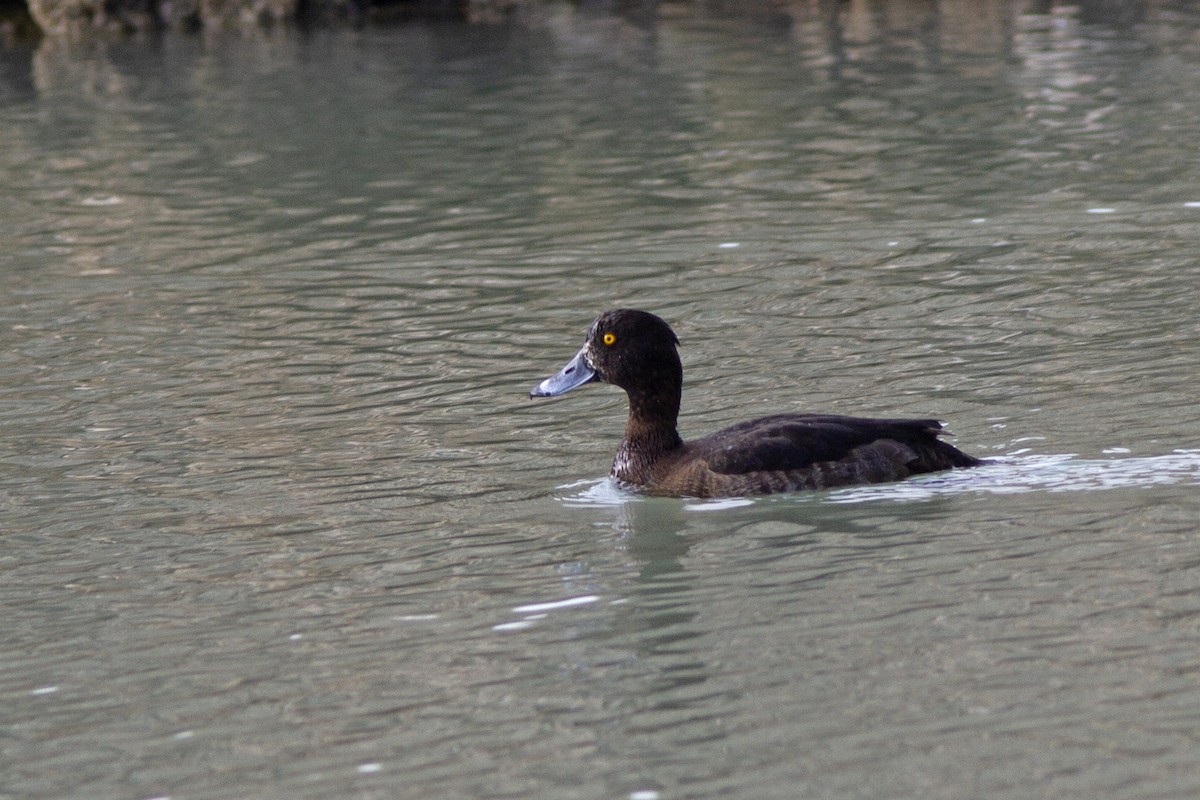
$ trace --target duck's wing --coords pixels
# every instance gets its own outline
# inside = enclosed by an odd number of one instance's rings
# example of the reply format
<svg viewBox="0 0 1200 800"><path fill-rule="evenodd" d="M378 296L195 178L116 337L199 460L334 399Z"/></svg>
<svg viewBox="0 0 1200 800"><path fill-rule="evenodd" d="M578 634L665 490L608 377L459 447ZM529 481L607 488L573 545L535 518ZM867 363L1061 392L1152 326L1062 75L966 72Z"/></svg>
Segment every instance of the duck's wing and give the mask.
<svg viewBox="0 0 1200 800"><path fill-rule="evenodd" d="M978 460L939 440L943 425L935 419L875 419L825 415L779 415L759 419L729 427L693 443L690 448L693 454L702 458L713 472L732 475L762 472L791 472L808 469L816 465L842 464L883 467L886 473L911 474L977 464Z"/></svg>

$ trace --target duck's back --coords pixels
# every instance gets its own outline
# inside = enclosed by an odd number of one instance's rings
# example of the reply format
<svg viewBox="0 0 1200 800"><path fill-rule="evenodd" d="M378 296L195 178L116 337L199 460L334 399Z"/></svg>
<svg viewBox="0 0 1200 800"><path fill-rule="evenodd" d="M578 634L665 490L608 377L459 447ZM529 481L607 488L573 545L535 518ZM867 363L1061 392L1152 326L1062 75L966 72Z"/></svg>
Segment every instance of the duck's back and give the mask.
<svg viewBox="0 0 1200 800"><path fill-rule="evenodd" d="M873 419L826 415L775 415L738 424L686 444L663 465L650 490L697 496L748 495L894 481L918 474L977 465L982 462L939 439L942 423L932 419Z"/></svg>

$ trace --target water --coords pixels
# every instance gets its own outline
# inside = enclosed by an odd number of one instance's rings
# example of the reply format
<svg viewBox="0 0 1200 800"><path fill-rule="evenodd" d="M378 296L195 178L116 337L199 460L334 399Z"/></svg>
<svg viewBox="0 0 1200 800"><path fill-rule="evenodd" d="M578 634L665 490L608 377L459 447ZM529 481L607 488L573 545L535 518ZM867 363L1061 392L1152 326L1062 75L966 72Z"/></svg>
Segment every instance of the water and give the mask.
<svg viewBox="0 0 1200 800"><path fill-rule="evenodd" d="M1200 18L1189 6L1148 6L1141 21L1087 22L1071 7L1040 15L1002 3L875 8L851 2L843 17L733 20L687 12L650 25L569 12L514 28L409 27L325 33L61 43L5 52L0 78L3 485L0 798L441 797L445 798L1184 797L1198 792L1200 421L1195 402L1200 205ZM987 467L893 485L747 500L699 501L633 497L603 478L623 424L623 398L606 386L535 404L526 392L573 354L597 311L622 304L649 308L672 320L683 341L685 437L755 414L797 410L942 417Z"/></svg>

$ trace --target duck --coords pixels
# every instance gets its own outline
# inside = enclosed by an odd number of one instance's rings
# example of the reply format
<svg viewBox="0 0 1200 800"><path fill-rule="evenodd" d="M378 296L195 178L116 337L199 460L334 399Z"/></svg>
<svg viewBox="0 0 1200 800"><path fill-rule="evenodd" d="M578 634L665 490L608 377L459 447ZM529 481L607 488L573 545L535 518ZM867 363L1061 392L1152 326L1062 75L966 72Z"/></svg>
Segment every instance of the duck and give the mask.
<svg viewBox="0 0 1200 800"><path fill-rule="evenodd" d="M582 348L554 375L540 382L530 392L530 398L555 397L592 383L608 383L624 390L628 398L628 419L609 474L620 484L646 494L699 498L738 497L899 481L915 475L976 466L985 463L940 439L947 432L938 419L880 419L824 414L778 414L735 424L699 439L685 442L677 430L684 376L677 337L666 321L650 312L623 308L604 312L591 324Z"/></svg>

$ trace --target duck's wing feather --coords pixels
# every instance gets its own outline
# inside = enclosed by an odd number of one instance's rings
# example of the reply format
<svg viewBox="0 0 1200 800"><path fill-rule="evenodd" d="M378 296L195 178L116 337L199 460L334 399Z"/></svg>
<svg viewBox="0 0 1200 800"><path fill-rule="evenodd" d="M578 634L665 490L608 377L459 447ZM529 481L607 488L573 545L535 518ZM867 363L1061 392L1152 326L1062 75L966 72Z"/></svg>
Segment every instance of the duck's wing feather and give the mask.
<svg viewBox="0 0 1200 800"><path fill-rule="evenodd" d="M735 475L757 472L805 470L814 465L861 459L869 453L892 460L902 457L905 463L895 465L913 473L977 464L977 460L938 440L943 425L935 419L874 419L815 414L811 415L776 415L738 424L691 443L691 453L704 459L712 472Z"/></svg>

